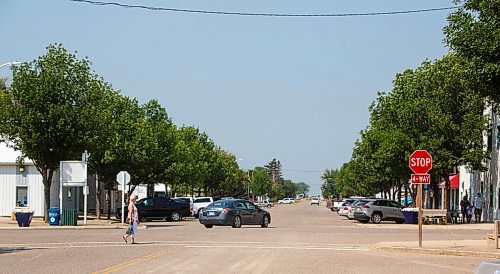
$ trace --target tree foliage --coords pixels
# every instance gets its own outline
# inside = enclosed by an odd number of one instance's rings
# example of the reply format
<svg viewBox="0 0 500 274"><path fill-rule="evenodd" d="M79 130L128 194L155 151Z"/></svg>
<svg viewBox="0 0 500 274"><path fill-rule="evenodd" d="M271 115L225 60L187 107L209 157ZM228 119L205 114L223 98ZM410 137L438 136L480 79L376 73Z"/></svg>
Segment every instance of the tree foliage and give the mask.
<svg viewBox="0 0 500 274"><path fill-rule="evenodd" d="M336 183L340 193L344 195L369 195L406 185L411 173L408 164L409 155L416 149L426 149L433 157L433 168L430 175L435 179L432 184L436 187L440 177L447 180L451 167L466 166L471 169L481 169L487 154L483 146L483 133L486 129L486 119L482 113L485 106L484 101L475 90L475 83L469 79L470 73L469 64L458 56L451 54L433 62L425 61L421 66L414 70L409 69L397 75L391 93L380 93L377 99L370 108L371 113L369 126L361 134L361 139L357 141L350 161L339 170Z"/></svg>
<svg viewBox="0 0 500 274"><path fill-rule="evenodd" d="M448 25L444 28L445 42L451 49L454 52L471 64L471 78L476 84L476 91L497 103L500 102L500 0L455 0L455 4L461 4L464 6L448 16Z"/></svg>

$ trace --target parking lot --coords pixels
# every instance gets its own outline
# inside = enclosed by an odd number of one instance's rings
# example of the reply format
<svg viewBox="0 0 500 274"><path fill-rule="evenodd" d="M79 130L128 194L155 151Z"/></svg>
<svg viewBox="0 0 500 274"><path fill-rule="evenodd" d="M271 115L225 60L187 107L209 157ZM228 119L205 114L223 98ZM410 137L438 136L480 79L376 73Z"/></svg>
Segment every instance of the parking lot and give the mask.
<svg viewBox="0 0 500 274"><path fill-rule="evenodd" d="M272 221L269 227L247 226L237 229L229 227L215 227L207 230L193 218L178 222L155 221L141 224L148 226L139 230L138 245L125 244L121 238L122 229L39 230L3 230L0 234L0 257L4 266L2 273L36 272L53 273L112 273L271 273L321 271L343 273L471 273L484 258L397 253L374 250L373 246L381 242L417 241L415 225L397 225L393 222L383 222L377 225L349 221L326 208L323 202L319 207L306 201L301 203L279 205L267 210L271 213ZM464 225L449 229L437 226L424 229L424 241L447 240L483 240L489 231L482 229L470 229Z"/></svg>

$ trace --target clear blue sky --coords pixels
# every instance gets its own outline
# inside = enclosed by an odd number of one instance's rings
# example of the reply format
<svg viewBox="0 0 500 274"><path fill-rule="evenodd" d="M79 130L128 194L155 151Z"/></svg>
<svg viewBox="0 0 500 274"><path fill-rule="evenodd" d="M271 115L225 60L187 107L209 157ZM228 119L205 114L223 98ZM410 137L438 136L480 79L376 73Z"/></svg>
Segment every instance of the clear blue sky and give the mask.
<svg viewBox="0 0 500 274"><path fill-rule="evenodd" d="M395 74L407 68L414 68L426 59L441 58L446 52L442 31L448 11L404 15L334 18L277 18L206 15L105 7L60 0L25 1L21 0L1 0L0 5L0 64L10 61L30 61L45 53L45 47L51 43L61 43L69 50L90 58L95 71L124 95L138 98L141 103L156 97L177 125L194 125L207 133L218 145L242 159L238 163L245 169L262 166L274 158L281 160L285 178L311 185L311 194L320 194L321 172L328 168L337 168L350 159L352 149L360 131L367 125L369 116L368 108L378 91L390 91ZM132 1L112 0L115 2L187 9L279 13L356 13L435 8L453 6L450 0L403 1L399 0L357 1L334 0L314 1L307 0L245 1L214 0L170 1ZM0 75L10 77L10 71L3 66Z"/></svg>

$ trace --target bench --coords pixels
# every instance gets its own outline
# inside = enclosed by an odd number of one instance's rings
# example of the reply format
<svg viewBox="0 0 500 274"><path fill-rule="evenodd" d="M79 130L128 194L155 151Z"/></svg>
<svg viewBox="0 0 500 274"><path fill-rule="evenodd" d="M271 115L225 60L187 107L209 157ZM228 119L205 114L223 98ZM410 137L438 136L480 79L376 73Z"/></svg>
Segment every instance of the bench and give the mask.
<svg viewBox="0 0 500 274"><path fill-rule="evenodd" d="M423 209L422 212L423 220L425 224L436 223L442 224L446 224L447 222L447 210L445 209Z"/></svg>

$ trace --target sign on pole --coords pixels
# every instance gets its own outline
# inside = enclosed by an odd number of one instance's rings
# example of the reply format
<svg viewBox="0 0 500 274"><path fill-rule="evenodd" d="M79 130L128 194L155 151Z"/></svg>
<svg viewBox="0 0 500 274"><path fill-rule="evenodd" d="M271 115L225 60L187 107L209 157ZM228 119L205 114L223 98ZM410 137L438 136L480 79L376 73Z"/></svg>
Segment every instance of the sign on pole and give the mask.
<svg viewBox="0 0 500 274"><path fill-rule="evenodd" d="M416 174L427 174L427 173L431 168L432 170L432 156L425 150L417 150L413 152L409 158L409 166L412 171Z"/></svg>
<svg viewBox="0 0 500 274"><path fill-rule="evenodd" d="M121 223L124 224L124 210L125 204L124 206L125 200L125 185L127 185L130 181L130 174L126 171L121 171L117 174L116 179L116 180L119 184L119 191L121 188L122 194L122 202L121 219Z"/></svg>
<svg viewBox="0 0 500 274"><path fill-rule="evenodd" d="M417 198L418 214L419 236L419 247L422 247L422 210L422 184L430 184L430 175L426 173L432 168L432 156L425 150L416 150L409 156L409 166L411 170L416 174L411 174L411 180L412 184L417 184L418 186Z"/></svg>
<svg viewBox="0 0 500 274"><path fill-rule="evenodd" d="M430 184L430 175L428 174L411 174L411 183L414 184Z"/></svg>

